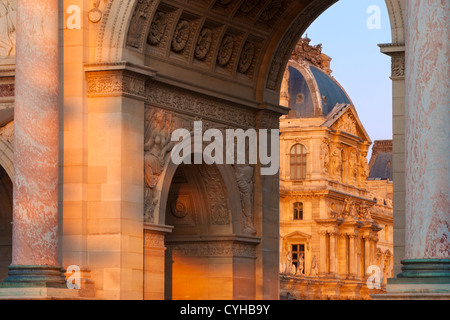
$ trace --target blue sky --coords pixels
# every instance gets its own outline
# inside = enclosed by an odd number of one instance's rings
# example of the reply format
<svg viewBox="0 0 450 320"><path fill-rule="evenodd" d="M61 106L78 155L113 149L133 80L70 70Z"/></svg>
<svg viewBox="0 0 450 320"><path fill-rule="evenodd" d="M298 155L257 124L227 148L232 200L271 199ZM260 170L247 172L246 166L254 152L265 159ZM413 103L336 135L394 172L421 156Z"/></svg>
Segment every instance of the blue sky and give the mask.
<svg viewBox="0 0 450 320"><path fill-rule="evenodd" d="M381 53L378 44L391 42L390 23L386 5L384 0L340 0L320 16L309 28L306 33L311 40L311 44L323 43L323 52L332 58L331 64L332 74L343 87L353 101L361 121L372 140L392 139L392 83L389 78L391 66L390 57ZM367 12L368 8L373 5L380 9L379 29L370 29L367 25L367 21L373 22L373 11Z"/></svg>

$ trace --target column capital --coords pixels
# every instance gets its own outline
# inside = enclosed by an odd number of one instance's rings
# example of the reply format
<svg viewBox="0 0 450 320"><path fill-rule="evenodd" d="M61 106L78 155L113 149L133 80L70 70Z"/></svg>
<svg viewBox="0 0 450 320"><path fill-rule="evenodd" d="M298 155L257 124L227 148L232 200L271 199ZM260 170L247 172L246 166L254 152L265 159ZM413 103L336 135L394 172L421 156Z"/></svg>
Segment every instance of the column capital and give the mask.
<svg viewBox="0 0 450 320"><path fill-rule="evenodd" d="M156 75L156 70L146 67L138 66L127 62L119 61L117 62L113 62L97 64L86 64L85 67L88 89L88 97L94 97L117 96L126 96L144 101L146 98L146 80L152 78Z"/></svg>

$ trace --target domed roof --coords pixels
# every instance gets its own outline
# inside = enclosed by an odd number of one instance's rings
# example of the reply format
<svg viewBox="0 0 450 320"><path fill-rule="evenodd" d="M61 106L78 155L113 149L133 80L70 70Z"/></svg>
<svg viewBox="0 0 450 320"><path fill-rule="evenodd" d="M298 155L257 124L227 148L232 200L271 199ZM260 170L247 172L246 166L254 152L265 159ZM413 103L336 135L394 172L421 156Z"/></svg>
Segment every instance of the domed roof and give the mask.
<svg viewBox="0 0 450 320"><path fill-rule="evenodd" d="M289 115L290 118L297 118L326 117L333 109L337 104L352 104L352 101L340 84L330 75L329 64L330 58L321 53L321 46L309 46L309 39L302 39L297 46L289 62L284 79L284 90L288 92L284 92L282 87L282 97L288 98L284 105L292 110Z"/></svg>

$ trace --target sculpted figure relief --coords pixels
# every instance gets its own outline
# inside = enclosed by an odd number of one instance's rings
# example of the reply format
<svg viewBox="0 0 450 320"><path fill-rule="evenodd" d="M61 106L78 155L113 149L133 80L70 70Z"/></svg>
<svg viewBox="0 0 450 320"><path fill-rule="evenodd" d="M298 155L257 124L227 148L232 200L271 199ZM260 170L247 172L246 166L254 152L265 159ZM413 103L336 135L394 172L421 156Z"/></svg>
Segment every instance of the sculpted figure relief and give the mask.
<svg viewBox="0 0 450 320"><path fill-rule="evenodd" d="M365 152L361 155L360 160L360 175L361 183L365 183L369 176L370 172L370 170L367 159L367 152Z"/></svg>
<svg viewBox="0 0 450 320"><path fill-rule="evenodd" d="M353 150L350 153L350 158L348 163L349 167L349 180L354 182L356 180L358 173L358 167L359 167L356 150L355 149L351 149Z"/></svg>
<svg viewBox="0 0 450 320"><path fill-rule="evenodd" d="M163 37L165 30L166 30L167 22L166 14L163 12L157 12L152 22L150 30L148 37L148 43L152 45L156 45L159 44Z"/></svg>
<svg viewBox="0 0 450 320"><path fill-rule="evenodd" d="M358 135L357 130L356 121L353 115L349 112L343 116L342 117L338 122L337 127L338 130L357 136Z"/></svg>
<svg viewBox="0 0 450 320"><path fill-rule="evenodd" d="M234 168L237 182L240 193L241 200L241 204L243 216L244 228L244 232L250 234L256 234L256 230L253 224L253 184L254 168L249 165L235 165Z"/></svg>
<svg viewBox="0 0 450 320"><path fill-rule="evenodd" d="M311 276L317 276L319 272L319 268L316 256L314 256L311 263Z"/></svg>
<svg viewBox="0 0 450 320"><path fill-rule="evenodd" d="M341 169L342 163L341 154L341 150L339 147L335 147L333 150L331 157L331 167L332 171L331 174L336 178L340 180L341 176Z"/></svg>
<svg viewBox="0 0 450 320"><path fill-rule="evenodd" d="M159 177L163 170L170 152L176 143L170 141L170 136L176 125L176 120L172 118L172 115L168 114L161 110L149 109L146 113L146 126L144 150L144 167L145 191L145 199L144 203L145 209L145 219L151 221L153 218L153 212L157 203L157 199L155 193L155 188L158 182Z"/></svg>
<svg viewBox="0 0 450 320"><path fill-rule="evenodd" d="M303 254L301 254L298 262L297 275L303 275L304 271L304 259Z"/></svg>
<svg viewBox="0 0 450 320"><path fill-rule="evenodd" d="M0 0L0 56L11 56L15 55L16 37L16 30L15 26L16 20L16 12L15 3L11 0Z"/></svg>
<svg viewBox="0 0 450 320"><path fill-rule="evenodd" d="M322 169L324 173L328 173L329 171L330 154L329 149L328 141L327 140L323 140L321 147L321 156L323 167Z"/></svg>

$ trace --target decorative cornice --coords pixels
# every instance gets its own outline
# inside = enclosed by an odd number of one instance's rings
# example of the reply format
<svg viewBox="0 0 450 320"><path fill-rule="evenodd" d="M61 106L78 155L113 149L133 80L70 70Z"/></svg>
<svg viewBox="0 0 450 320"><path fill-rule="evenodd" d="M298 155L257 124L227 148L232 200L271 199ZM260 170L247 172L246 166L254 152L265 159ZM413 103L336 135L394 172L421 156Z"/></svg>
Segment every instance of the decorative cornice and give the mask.
<svg viewBox="0 0 450 320"><path fill-rule="evenodd" d="M256 249L255 244L251 244L227 241L219 241L217 242L210 242L188 243L166 243L169 252L186 256L220 256L243 257L256 258Z"/></svg>
<svg viewBox="0 0 450 320"><path fill-rule="evenodd" d="M147 79L154 77L156 74L155 70L147 67L135 65L127 62L121 61L117 62L94 64L89 64L85 65L85 69L88 87L88 97L94 97L117 96L127 96L142 100L146 100L146 83Z"/></svg>

